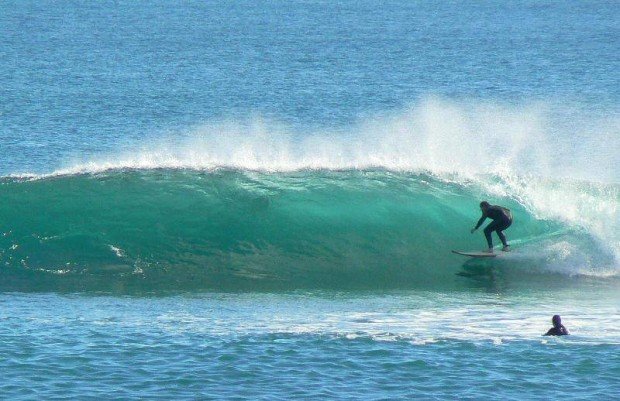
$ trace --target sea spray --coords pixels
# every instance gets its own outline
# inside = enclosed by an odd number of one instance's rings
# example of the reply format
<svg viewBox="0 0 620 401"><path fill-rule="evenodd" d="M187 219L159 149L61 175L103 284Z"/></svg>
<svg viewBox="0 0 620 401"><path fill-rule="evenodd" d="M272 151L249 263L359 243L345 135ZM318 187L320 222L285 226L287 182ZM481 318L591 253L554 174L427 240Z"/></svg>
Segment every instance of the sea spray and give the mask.
<svg viewBox="0 0 620 401"><path fill-rule="evenodd" d="M620 147L620 115L617 110L594 113L584 106L554 102L527 102L515 104L476 100L449 100L429 96L403 110L364 116L347 126L302 126L286 124L256 115L246 118L210 120L189 128L180 128L169 134L150 135L149 140L120 145L116 151L84 155L63 160L61 168L39 174L11 171L13 176L40 176L98 172L113 169L186 168L200 170L219 168L286 172L307 169L331 170L380 168L398 171L426 171L436 174L456 173L462 176L474 176L482 174L516 175L520 177L531 175L546 178L568 178L601 183L620 183L617 152Z"/></svg>

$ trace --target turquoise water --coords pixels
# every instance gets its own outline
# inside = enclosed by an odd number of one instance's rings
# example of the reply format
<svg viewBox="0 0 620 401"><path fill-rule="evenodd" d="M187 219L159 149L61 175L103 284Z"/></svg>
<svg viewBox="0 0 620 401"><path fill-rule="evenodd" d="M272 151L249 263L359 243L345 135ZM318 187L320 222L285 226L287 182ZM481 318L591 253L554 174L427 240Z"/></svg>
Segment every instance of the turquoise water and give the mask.
<svg viewBox="0 0 620 401"><path fill-rule="evenodd" d="M620 392L620 220L619 17L617 3L602 1L577 3L520 1L507 3L322 1L216 2L1 2L0 8L0 311L1 399L318 399L550 399L614 399ZM470 235L482 198L511 208L516 223L506 232L514 251L489 260L466 259L449 252L453 249L480 250L486 246L481 233ZM553 314L560 314L572 335L564 338L543 338Z"/></svg>
<svg viewBox="0 0 620 401"><path fill-rule="evenodd" d="M496 199L512 209L519 224L509 231L518 252L502 255L498 260L467 260L449 253L450 249L480 248L485 242L466 233L479 217L475 206L491 185L531 192L531 180L523 188L493 176L479 181L452 182L426 174L393 172L382 170L317 171L273 173L221 170L216 171L162 170L109 171L95 174L58 176L32 180L6 179L0 189L4 202L0 209L0 220L7 222L5 232L0 239L5 289L63 289L103 291L126 287L126 291L191 290L292 290L300 288L364 289L385 288L458 289L470 284L454 278L463 269L497 269L521 282L571 280L575 277L616 280L618 250L601 241L601 235L617 236L616 227L604 227L608 215L595 210L591 216L584 211L575 222L563 221L550 213L545 219L507 194ZM534 189L588 196L605 207L618 204L617 185L567 184L554 181L535 184Z"/></svg>

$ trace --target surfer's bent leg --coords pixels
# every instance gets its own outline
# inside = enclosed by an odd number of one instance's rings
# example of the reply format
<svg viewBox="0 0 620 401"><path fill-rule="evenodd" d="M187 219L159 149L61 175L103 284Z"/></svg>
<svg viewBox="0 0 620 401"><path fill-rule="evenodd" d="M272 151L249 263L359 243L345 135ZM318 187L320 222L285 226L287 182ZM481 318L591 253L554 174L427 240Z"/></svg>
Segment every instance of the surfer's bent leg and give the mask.
<svg viewBox="0 0 620 401"><path fill-rule="evenodd" d="M508 247L507 241L505 236L503 232L503 230L507 229L512 224L512 220L504 220L496 229L498 236L500 239L504 247Z"/></svg>
<svg viewBox="0 0 620 401"><path fill-rule="evenodd" d="M497 230L498 222L496 221L492 221L489 225L485 227L484 232L488 245L489 249L493 248L492 236L491 235L493 231Z"/></svg>
<svg viewBox="0 0 620 401"><path fill-rule="evenodd" d="M496 231L501 241L504 246L508 246L507 243L506 238L502 231L508 228L511 224L513 220L508 219L504 220L495 220L490 223L486 228L485 226L484 232L489 248L493 248L492 236L492 232Z"/></svg>

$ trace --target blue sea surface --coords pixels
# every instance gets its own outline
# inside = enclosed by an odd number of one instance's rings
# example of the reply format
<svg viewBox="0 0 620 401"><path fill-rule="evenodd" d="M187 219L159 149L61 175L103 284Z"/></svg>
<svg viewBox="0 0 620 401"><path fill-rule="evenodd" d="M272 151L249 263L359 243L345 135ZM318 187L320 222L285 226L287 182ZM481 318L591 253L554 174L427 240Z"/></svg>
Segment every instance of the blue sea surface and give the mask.
<svg viewBox="0 0 620 401"><path fill-rule="evenodd" d="M0 2L0 362L2 399L515 399L617 399L620 392L620 46L620 9L616 1L513 1L509 2L353 1L8 1ZM478 203L483 199L511 208L516 221L506 233L514 251L489 259L469 259L450 253L451 249L479 250L487 246L481 233L468 233L479 217ZM558 313L572 335L560 338L543 337Z"/></svg>

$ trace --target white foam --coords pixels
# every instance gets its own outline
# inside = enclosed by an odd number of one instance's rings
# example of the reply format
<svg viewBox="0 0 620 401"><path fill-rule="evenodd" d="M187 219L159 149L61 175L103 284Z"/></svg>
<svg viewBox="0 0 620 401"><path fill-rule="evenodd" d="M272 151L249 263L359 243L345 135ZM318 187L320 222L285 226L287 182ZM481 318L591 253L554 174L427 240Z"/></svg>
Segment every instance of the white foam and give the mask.
<svg viewBox="0 0 620 401"><path fill-rule="evenodd" d="M617 269L620 264L620 223L618 213L618 207L620 200L620 186L611 184L604 184L563 179L550 179L532 176L519 176L515 174L507 174L502 177L501 185L482 184L489 192L498 196L508 196L517 200L538 218L559 221L571 227L579 229L584 229L598 240L599 253L603 254L611 252L614 260L613 266L594 266L596 260L591 260L586 263L573 264L573 266L582 266L581 274L591 273L591 269L599 273L610 270L617 273ZM555 255L565 254L564 260L574 259L578 253L566 248ZM584 265L589 268L584 270Z"/></svg>
<svg viewBox="0 0 620 401"><path fill-rule="evenodd" d="M117 257L121 258L125 257L125 255L124 251L120 248L113 245L108 245L110 249Z"/></svg>

